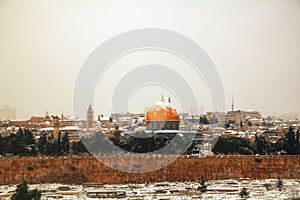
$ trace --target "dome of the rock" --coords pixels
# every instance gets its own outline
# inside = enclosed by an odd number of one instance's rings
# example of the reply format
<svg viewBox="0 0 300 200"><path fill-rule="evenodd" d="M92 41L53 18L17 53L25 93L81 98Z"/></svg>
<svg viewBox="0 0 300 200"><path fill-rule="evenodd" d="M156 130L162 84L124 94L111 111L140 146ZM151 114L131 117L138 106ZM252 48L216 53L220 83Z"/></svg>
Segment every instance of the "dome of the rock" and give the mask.
<svg viewBox="0 0 300 200"><path fill-rule="evenodd" d="M147 129L154 130L158 130L162 129L167 130L177 130L179 129L179 125L180 119L178 114L174 106L170 103L170 98L169 101L164 101L163 97L162 100L159 101L149 108L146 113L146 117Z"/></svg>
<svg viewBox="0 0 300 200"><path fill-rule="evenodd" d="M180 121L179 116L176 110L172 104L166 101L161 101L163 100L159 101L148 109L146 113L146 121Z"/></svg>

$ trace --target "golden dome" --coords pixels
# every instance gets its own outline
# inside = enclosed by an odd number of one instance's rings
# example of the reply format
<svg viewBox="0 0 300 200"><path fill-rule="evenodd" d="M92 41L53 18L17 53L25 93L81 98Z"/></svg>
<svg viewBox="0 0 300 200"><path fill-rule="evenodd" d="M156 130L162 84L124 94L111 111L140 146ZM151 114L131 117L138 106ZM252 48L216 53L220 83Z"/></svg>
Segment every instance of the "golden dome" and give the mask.
<svg viewBox="0 0 300 200"><path fill-rule="evenodd" d="M166 101L165 102L163 98L161 99L163 100L159 101L148 109L146 113L146 121L180 121L179 116L176 110L172 104L170 102Z"/></svg>

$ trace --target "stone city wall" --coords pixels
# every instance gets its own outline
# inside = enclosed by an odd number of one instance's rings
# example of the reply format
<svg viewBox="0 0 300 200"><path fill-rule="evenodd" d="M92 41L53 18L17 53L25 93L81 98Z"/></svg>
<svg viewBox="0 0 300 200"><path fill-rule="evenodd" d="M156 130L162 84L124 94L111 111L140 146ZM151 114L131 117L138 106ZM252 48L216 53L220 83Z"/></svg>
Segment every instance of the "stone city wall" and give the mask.
<svg viewBox="0 0 300 200"><path fill-rule="evenodd" d="M157 182L168 181L172 182L179 181L196 181L200 180L201 175L204 175L206 180L217 179L246 178L258 179L275 178L300 178L300 156L262 156L258 157L252 156L232 156L182 157L166 167L159 170L145 173L127 173L113 169L103 164L93 157L67 156L69 157L23 157L19 158L9 157L0 158L0 184L17 184L25 180L29 183L61 183L70 184L93 183L106 183L115 184L134 183ZM139 169L140 165L135 164L140 162L145 163L149 171L154 164L163 164L172 158L168 156L133 156L131 157L104 157L105 160L113 165L121 167L133 166Z"/></svg>

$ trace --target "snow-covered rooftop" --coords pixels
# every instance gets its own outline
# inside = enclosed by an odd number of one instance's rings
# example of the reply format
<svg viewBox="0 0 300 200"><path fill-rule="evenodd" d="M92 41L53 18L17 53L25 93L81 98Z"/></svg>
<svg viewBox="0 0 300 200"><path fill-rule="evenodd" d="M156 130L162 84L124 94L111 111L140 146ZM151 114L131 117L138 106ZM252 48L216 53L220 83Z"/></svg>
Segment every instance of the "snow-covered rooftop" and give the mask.
<svg viewBox="0 0 300 200"><path fill-rule="evenodd" d="M82 129L76 126L64 126L66 127L61 127L60 130L65 131L81 131Z"/></svg>
<svg viewBox="0 0 300 200"><path fill-rule="evenodd" d="M161 100L157 102L147 110L154 113L155 113L163 109L163 110L167 111L168 108L171 108L172 112L174 112L174 114L177 114L175 107L169 102L167 101Z"/></svg>

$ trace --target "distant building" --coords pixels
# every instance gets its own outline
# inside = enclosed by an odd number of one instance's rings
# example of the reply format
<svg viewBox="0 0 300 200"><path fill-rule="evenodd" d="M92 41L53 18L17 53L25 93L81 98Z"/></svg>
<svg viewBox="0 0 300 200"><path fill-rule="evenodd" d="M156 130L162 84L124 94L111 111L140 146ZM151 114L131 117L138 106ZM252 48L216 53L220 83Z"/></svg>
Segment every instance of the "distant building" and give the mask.
<svg viewBox="0 0 300 200"><path fill-rule="evenodd" d="M213 121L211 120L215 118L215 120L216 118L219 124L224 124L226 119L225 119L227 115L227 113L223 112L207 112L205 116L206 116L206 117L209 121Z"/></svg>
<svg viewBox="0 0 300 200"><path fill-rule="evenodd" d="M241 123L239 122L242 121L244 122L254 118L261 119L261 115L258 111L252 110L237 110L233 111L228 111L227 115L226 116L226 121L233 120L237 123Z"/></svg>
<svg viewBox="0 0 300 200"><path fill-rule="evenodd" d="M249 121L251 119L261 119L261 115L259 111L251 110L234 110L232 111L228 111L227 113L223 112L207 112L206 116L208 120L212 120L210 119L215 118L217 119L219 124L232 123L234 123L238 124L242 121L243 122Z"/></svg>
<svg viewBox="0 0 300 200"><path fill-rule="evenodd" d="M7 119L11 120L16 119L16 110L15 108L11 108L7 105L4 105L4 107L3 105L1 109L0 107L0 120L9 120Z"/></svg>
<svg viewBox="0 0 300 200"><path fill-rule="evenodd" d="M87 119L86 126L86 130L89 131L89 130L94 128L94 114L91 104L90 104L87 111Z"/></svg>

